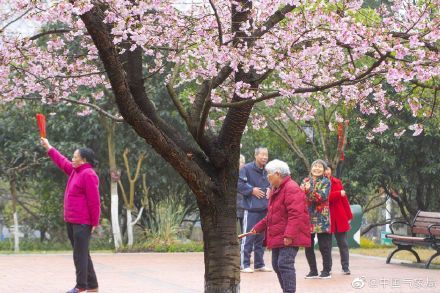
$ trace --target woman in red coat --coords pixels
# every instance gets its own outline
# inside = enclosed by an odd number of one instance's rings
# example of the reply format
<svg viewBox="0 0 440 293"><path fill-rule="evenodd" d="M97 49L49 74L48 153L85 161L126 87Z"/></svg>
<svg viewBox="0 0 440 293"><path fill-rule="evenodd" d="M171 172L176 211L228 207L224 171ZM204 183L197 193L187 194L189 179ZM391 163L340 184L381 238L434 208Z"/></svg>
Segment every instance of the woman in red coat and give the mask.
<svg viewBox="0 0 440 293"><path fill-rule="evenodd" d="M268 205L268 212L265 218L256 224L252 230L253 233L261 233L265 231L267 247L272 249L272 265L274 270L277 274L280 284L284 293L294 293L296 290L296 274L294 264L299 247L305 247L310 246L310 223L305 194L299 187L297 183L290 178L290 170L286 163L279 160L273 160L267 164L265 168L268 173L268 179L272 187Z"/></svg>
<svg viewBox="0 0 440 293"><path fill-rule="evenodd" d="M331 189L329 197L329 204L331 219L331 231L335 236L340 253L343 274L350 275L349 264L349 251L347 239L347 233L350 229L349 221L353 218L349 203L344 189L341 180L332 176L332 168L329 164L324 174L331 180Z"/></svg>

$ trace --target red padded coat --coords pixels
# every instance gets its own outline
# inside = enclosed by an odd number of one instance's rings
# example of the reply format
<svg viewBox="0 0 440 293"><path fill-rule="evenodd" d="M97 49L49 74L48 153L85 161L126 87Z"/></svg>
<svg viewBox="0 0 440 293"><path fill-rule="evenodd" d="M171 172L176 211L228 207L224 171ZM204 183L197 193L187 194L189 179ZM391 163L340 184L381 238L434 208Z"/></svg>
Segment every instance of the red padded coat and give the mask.
<svg viewBox="0 0 440 293"><path fill-rule="evenodd" d="M342 181L334 177L330 177L331 185L331 189L329 197L329 204L331 219L331 233L340 232L346 232L350 230L349 220L353 218L349 202L348 201L347 196L342 196L341 192L343 189Z"/></svg>
<svg viewBox="0 0 440 293"><path fill-rule="evenodd" d="M305 194L299 187L297 183L287 176L282 182L278 188L273 188L270 197L268 207L268 212L265 218L258 222L254 227L257 233L266 232L266 237L265 241L268 248L277 248L284 247L284 238L292 238L292 243L288 246L296 246L307 247L311 245L310 232L310 223Z"/></svg>

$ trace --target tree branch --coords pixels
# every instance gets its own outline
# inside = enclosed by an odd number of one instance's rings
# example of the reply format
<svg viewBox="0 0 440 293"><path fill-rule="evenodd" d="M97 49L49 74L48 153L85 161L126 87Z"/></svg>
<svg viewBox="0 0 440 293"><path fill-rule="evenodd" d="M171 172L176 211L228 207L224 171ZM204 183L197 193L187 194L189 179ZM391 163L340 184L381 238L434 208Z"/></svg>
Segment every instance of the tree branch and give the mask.
<svg viewBox="0 0 440 293"><path fill-rule="evenodd" d="M46 35L55 34L62 34L67 33L71 31L70 29L53 29L55 30L50 30L39 33L29 38L31 41L35 40Z"/></svg>
<svg viewBox="0 0 440 293"><path fill-rule="evenodd" d="M173 137L178 136L178 132L174 130L174 134L165 132L161 127L161 123L144 113L136 102L131 94L128 82L127 77L107 26L103 21L105 17L99 6L95 5L91 10L80 16L86 27L94 43L98 50L100 58L108 75L120 113L139 135L143 138L167 161L175 168L188 184L196 196L199 206L205 206L209 204L209 199L208 194L212 194L211 190L216 189L212 181L198 164L190 158L184 150L186 146L186 142L172 139Z"/></svg>
<svg viewBox="0 0 440 293"><path fill-rule="evenodd" d="M168 93L170 96L174 104L180 115L184 120L188 125L188 115L185 109L180 101L178 96L175 90L174 89L175 81L179 72L179 70L180 64L175 64L172 75L170 80L167 84L166 86Z"/></svg>
<svg viewBox="0 0 440 293"><path fill-rule="evenodd" d="M372 229L379 226L383 226L391 223L392 220L390 219L391 220L387 220L377 223L369 224L369 225L362 229L361 230L360 234L363 235L364 235L370 231Z"/></svg>
<svg viewBox="0 0 440 293"><path fill-rule="evenodd" d="M360 74L353 79L346 78L324 85L312 85L308 88L299 88L293 91L293 94L306 93L314 92L318 92L338 86L346 84L352 84L360 81L364 78L369 76L369 74L383 62L390 54L389 52L382 56L364 72ZM275 91L268 94L264 95L259 98L253 99L249 99L236 102L234 101L230 103L213 103L212 106L222 108L239 108L246 105L252 105L259 102L281 96L281 91Z"/></svg>
<svg viewBox="0 0 440 293"><path fill-rule="evenodd" d="M133 226L140 220L140 219L142 215L142 213L144 209L144 207L141 207L141 208L135 220L131 223L129 224Z"/></svg>
<svg viewBox="0 0 440 293"><path fill-rule="evenodd" d="M270 129L281 137L298 157L302 160L304 164L308 171L310 168L310 163L309 161L296 142L293 138L288 132L287 130L282 123L279 123L272 118L270 116L269 120L272 124L268 124L269 129Z"/></svg>
<svg viewBox="0 0 440 293"><path fill-rule="evenodd" d="M219 15L218 14L217 10L212 0L209 0L210 5L214 12L215 17L217 22L217 26L219 37L219 46L222 46L223 42L223 36L222 27Z"/></svg>
<svg viewBox="0 0 440 293"><path fill-rule="evenodd" d="M280 22L285 19L286 15L292 11L296 8L296 5L292 5L288 4L278 10L272 15L266 21L263 25L254 32L253 37L258 38L262 37L263 35L269 31Z"/></svg>
<svg viewBox="0 0 440 293"><path fill-rule="evenodd" d="M8 27L14 23L18 21L31 11L34 8L28 8L27 10L16 18L12 20L5 25L1 28L0 29L0 33L2 32Z"/></svg>
<svg viewBox="0 0 440 293"><path fill-rule="evenodd" d="M80 105L88 107L93 109L99 113L111 119L116 122L125 122L125 120L116 116L113 115L96 105L95 104L91 104L87 102L83 102L76 100L68 98L63 98L63 97L58 100L66 102ZM30 100L41 101L41 98L33 97L20 97L19 100Z"/></svg>

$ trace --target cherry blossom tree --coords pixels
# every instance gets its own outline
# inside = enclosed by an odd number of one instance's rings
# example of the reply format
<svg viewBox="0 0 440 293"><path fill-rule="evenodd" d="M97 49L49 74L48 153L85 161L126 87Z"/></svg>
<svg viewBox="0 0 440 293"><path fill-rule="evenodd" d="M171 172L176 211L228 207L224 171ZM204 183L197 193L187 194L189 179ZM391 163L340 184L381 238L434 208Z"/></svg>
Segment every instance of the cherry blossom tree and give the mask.
<svg viewBox="0 0 440 293"><path fill-rule="evenodd" d="M28 99L40 99L45 103L73 102L85 104L102 111L95 103L103 98L102 91L106 88L112 90L120 116L182 176L194 193L200 210L205 245L205 292L239 292L239 256L235 217L235 202L240 140L255 103L264 101L269 106L277 99L295 98L296 103L286 109L294 119L311 119L316 111L311 100L327 106L342 102L348 107L356 107L364 114L373 115L380 113L386 116L394 110L410 107L415 117L428 117L435 112L439 70L438 39L438 0L426 1L397 0L374 9L363 6L360 0L322 1L282 0L198 0L185 4L169 0L85 0L69 1L1 0L0 4L5 8L0 17L0 92L2 102L22 103ZM148 81L159 76L187 130L179 131L162 116L153 101ZM31 37L23 37L12 29L16 21L25 21L45 28ZM401 95L409 89L430 91L428 98ZM417 134L424 130L421 122L408 126ZM251 118L252 124L264 124L264 118L256 116ZM376 129L378 135L387 128L384 120ZM391 86L396 94L387 95L383 85ZM82 95L84 88L94 89L94 95Z"/></svg>

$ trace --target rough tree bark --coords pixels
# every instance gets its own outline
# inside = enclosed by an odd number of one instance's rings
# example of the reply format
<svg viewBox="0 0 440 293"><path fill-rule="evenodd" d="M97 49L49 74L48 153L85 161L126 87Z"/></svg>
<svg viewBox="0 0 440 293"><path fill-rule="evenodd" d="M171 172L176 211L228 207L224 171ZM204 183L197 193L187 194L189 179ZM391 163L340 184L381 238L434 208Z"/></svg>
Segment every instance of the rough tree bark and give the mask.
<svg viewBox="0 0 440 293"><path fill-rule="evenodd" d="M194 103L188 111L179 106L177 98L173 100L188 128L188 134L193 138L193 143L189 143L180 132L160 117L145 90L142 72L142 49L138 48L133 51L127 50L122 56L117 52L107 26L103 23L105 7L96 6L81 17L96 47L109 79L119 111L126 122L159 154L180 174L194 193L200 212L204 239L205 263L205 292L239 292L239 249L235 223L236 203L236 189L240 143L241 137L252 109L251 103L229 109L220 132L216 135L205 131L206 116L211 106L210 94L212 89L216 89L233 71L228 65L219 70L218 76L202 82ZM249 10L237 9L237 5L251 7L253 1L236 1L232 4L233 16L231 21L235 36L232 44L237 45L246 42L248 46L253 46L253 38L246 35L239 29L242 23L252 21ZM263 28L255 30L255 39L262 36L285 17L294 7L287 4L266 21ZM234 76L236 82L245 81L257 89L259 77L252 71L245 73L240 69ZM238 102L244 100L235 95L231 102Z"/></svg>

